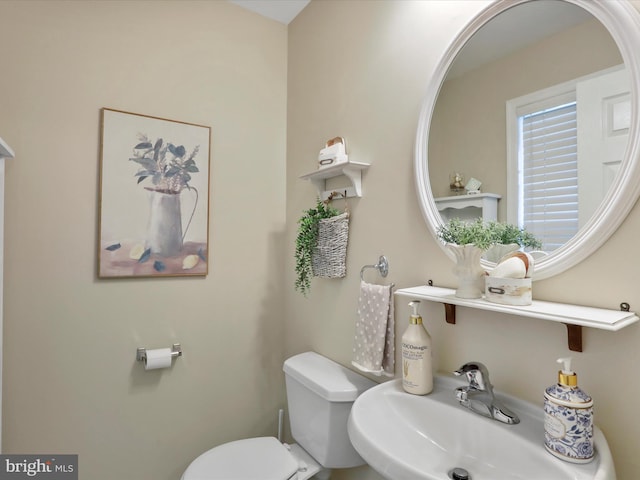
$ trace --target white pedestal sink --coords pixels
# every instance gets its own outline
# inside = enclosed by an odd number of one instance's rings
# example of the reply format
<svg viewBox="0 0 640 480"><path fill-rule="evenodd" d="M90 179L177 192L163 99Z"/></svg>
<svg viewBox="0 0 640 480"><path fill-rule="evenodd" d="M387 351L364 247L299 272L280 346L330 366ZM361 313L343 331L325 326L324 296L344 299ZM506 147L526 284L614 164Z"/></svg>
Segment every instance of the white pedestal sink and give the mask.
<svg viewBox="0 0 640 480"><path fill-rule="evenodd" d="M522 422L516 425L507 425L474 413L459 405L455 397L455 388L464 385L463 381L454 377L437 376L434 380L434 392L425 396L412 395L403 391L400 380L390 381L370 389L356 400L349 419L348 430L352 444L365 461L382 476L390 480L451 480L450 472L457 467L467 471L471 480L616 480L615 470L607 442L602 432L596 427L594 432L596 455L593 461L587 464L574 464L563 461L546 452L544 447L543 424L544 413L541 407L507 395L496 394L506 406L517 414Z"/></svg>

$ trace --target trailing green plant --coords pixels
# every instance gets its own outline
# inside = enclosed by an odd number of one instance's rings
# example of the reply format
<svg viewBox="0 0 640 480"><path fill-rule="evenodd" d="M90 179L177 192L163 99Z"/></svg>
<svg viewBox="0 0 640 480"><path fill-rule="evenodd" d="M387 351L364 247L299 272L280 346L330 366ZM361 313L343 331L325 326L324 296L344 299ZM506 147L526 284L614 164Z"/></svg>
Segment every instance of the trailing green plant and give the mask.
<svg viewBox="0 0 640 480"><path fill-rule="evenodd" d="M313 277L312 260L312 255L314 250L318 243L318 237L319 223L321 219L331 218L340 214L338 210L332 207L328 203L321 201L318 197L316 207L306 210L303 215L298 221L299 226L295 249L295 258L296 262L295 267L296 274L295 289L306 296L310 288L311 278Z"/></svg>
<svg viewBox="0 0 640 480"><path fill-rule="evenodd" d="M481 218L471 222L465 222L457 218L453 218L438 228L437 235L443 242L464 245L472 244L484 250L488 249L495 244L517 244L521 247L536 248L541 248L542 244L534 235L524 229L511 224L498 222L484 222Z"/></svg>

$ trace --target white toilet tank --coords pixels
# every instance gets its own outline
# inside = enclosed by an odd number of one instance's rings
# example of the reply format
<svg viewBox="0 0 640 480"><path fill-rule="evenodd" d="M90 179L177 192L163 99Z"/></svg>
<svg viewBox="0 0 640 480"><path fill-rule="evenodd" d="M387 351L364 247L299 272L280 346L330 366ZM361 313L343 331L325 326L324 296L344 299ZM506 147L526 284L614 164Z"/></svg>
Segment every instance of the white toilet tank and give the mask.
<svg viewBox="0 0 640 480"><path fill-rule="evenodd" d="M376 384L376 383L314 352L307 352L292 357L284 362L284 366L290 423L293 439L325 468L347 468L366 464L352 446L347 431L347 423L352 404L359 395Z"/></svg>

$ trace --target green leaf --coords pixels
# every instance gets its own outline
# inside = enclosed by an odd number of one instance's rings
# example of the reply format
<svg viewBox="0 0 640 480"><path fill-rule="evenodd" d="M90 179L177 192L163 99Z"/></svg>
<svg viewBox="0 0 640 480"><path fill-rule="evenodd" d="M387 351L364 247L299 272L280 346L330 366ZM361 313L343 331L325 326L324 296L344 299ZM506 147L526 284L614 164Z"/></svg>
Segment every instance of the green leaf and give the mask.
<svg viewBox="0 0 640 480"><path fill-rule="evenodd" d="M165 172L165 176L167 177L171 177L179 173L181 170L180 168L176 166L172 166Z"/></svg>
<svg viewBox="0 0 640 480"><path fill-rule="evenodd" d="M157 171L157 163L152 159L144 157L136 157L128 159L141 165L147 170L154 172Z"/></svg>
<svg viewBox="0 0 640 480"><path fill-rule="evenodd" d="M161 138L159 138L156 142L154 146L154 160L157 161L159 153L160 150L163 143L163 139Z"/></svg>
<svg viewBox="0 0 640 480"><path fill-rule="evenodd" d="M184 156L186 152L184 146L179 146L177 147L172 144L169 144L168 147L169 151L175 156L180 158Z"/></svg>
<svg viewBox="0 0 640 480"><path fill-rule="evenodd" d="M172 189L178 193L185 188L190 188L189 183L191 179L190 173L196 173L200 171L192 158L199 150L199 146L195 147L190 157L185 160L186 150L183 145L177 146L171 143L164 143L163 138L158 138L153 145L148 141L146 136L139 136L140 141L134 149L136 156L128 159L137 163L142 167L134 175L138 178L137 183L139 184L149 176L154 185ZM171 187L168 186L167 179L171 179ZM168 153L172 153L173 157L167 157ZM147 150L139 152L142 148Z"/></svg>
<svg viewBox="0 0 640 480"><path fill-rule="evenodd" d="M143 263L147 261L150 257L151 253L151 249L149 248L147 248L143 253L138 260L138 263Z"/></svg>

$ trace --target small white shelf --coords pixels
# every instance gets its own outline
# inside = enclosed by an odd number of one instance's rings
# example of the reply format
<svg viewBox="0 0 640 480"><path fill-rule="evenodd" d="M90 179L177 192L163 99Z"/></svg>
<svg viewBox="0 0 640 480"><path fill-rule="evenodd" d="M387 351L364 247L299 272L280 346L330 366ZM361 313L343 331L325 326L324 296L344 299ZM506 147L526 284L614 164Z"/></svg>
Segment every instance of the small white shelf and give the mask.
<svg viewBox="0 0 640 480"><path fill-rule="evenodd" d="M313 172L300 176L300 179L309 180L315 185L322 200L326 200L331 193L335 190L344 193L345 197L362 197L362 171L367 169L371 165L366 163L354 162L349 162L317 170ZM343 175L350 179L351 183L350 187L331 190L326 190L326 180L332 178L337 177Z"/></svg>
<svg viewBox="0 0 640 480"><path fill-rule="evenodd" d="M464 220L473 220L477 218L481 218L485 221L497 221L498 215L498 202L501 198L500 195L492 193L478 193L444 197L439 197L434 199L439 212L445 221L447 221L456 216ZM465 209L465 213L460 211Z"/></svg>
<svg viewBox="0 0 640 480"><path fill-rule="evenodd" d="M445 304L446 319L447 323L455 323L455 306L465 307L557 322L567 325L569 350L582 351L582 336L581 327L588 327L611 331L617 331L636 322L640 319L634 312L619 310L613 310L582 306L534 300L531 306L512 306L493 303L482 299L465 299L456 297L453 289L428 286L419 286L397 290L395 294L399 296L408 297L441 303Z"/></svg>

